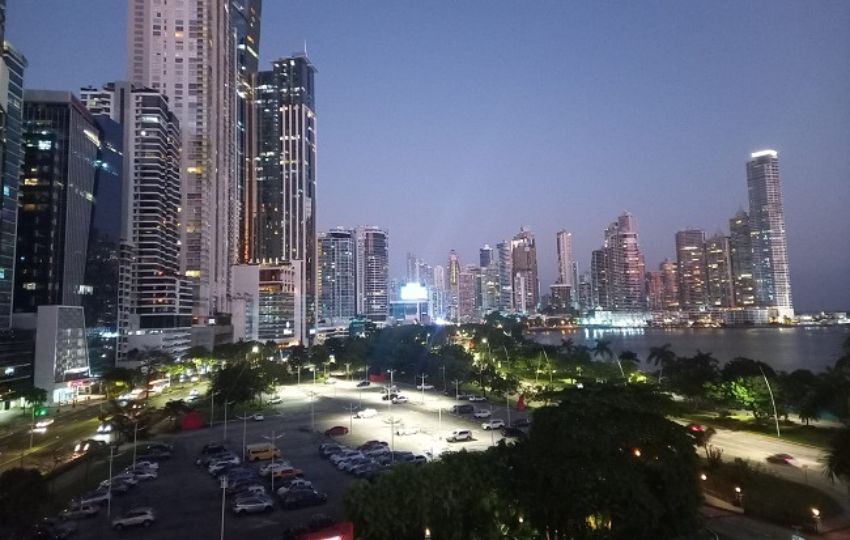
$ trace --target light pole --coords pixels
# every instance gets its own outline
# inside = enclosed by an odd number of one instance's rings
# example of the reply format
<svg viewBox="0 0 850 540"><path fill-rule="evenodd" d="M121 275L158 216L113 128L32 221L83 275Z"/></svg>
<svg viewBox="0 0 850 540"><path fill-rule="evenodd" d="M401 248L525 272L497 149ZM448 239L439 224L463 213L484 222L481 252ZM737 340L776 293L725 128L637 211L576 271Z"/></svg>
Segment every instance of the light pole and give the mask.
<svg viewBox="0 0 850 540"><path fill-rule="evenodd" d="M349 414L349 432L350 434L353 430L353 414L357 407L352 403L347 408L346 406L346 410L348 410Z"/></svg>
<svg viewBox="0 0 850 540"><path fill-rule="evenodd" d="M456 389L456 401L459 401L459 379L456 379L452 381L455 385Z"/></svg>
<svg viewBox="0 0 850 540"><path fill-rule="evenodd" d="M425 402L425 379L429 376L424 373L422 373L419 377L421 380L422 401L423 405Z"/></svg>
<svg viewBox="0 0 850 540"><path fill-rule="evenodd" d="M210 392L211 401L210 422L210 426L211 428L214 424L214 400L215 392L212 388Z"/></svg>
<svg viewBox="0 0 850 540"><path fill-rule="evenodd" d="M242 461L245 462L246 444L246 439L247 419L249 416L247 413L242 416L237 416L237 418L243 420L243 433L242 454Z"/></svg>
<svg viewBox="0 0 850 540"><path fill-rule="evenodd" d="M506 399L506 410L507 422L509 428L511 425L511 416L510 405L509 401L510 393L509 391L506 391L505 395Z"/></svg>
<svg viewBox="0 0 850 540"><path fill-rule="evenodd" d="M301 370L302 366L298 365L300 366L297 366L297 386L300 387L301 381Z"/></svg>
<svg viewBox="0 0 850 540"><path fill-rule="evenodd" d="M350 367L351 363L350 362L346 362L345 364L346 370L346 376L349 381L351 380Z"/></svg>
<svg viewBox="0 0 850 540"><path fill-rule="evenodd" d="M137 442L138 422L137 418L134 422L134 428L133 451L133 458L132 462L133 468L135 468L137 455Z"/></svg>
<svg viewBox="0 0 850 540"><path fill-rule="evenodd" d="M275 453L273 450L271 465L272 463L271 472L271 487L272 495L275 495L274 486L275 473L274 468ZM275 441L283 437L284 435L283 433L276 435L273 429L270 436L263 436L264 439L269 440L275 447Z"/></svg>
<svg viewBox="0 0 850 540"><path fill-rule="evenodd" d="M768 390L769 394L772 404L774 415L777 437L781 437L780 429L778 420L778 416L775 402L771 387L767 378L760 364L759 369L763 377Z"/></svg>
<svg viewBox="0 0 850 540"><path fill-rule="evenodd" d="M223 435L223 441L227 441L227 422L228 424L227 414L229 401L225 400L224 407L224 414Z"/></svg>
<svg viewBox="0 0 850 540"><path fill-rule="evenodd" d="M112 483L113 461L114 457L115 445L110 445L110 452L108 470L108 488L107 511L107 521L109 521L111 514L112 488Z"/></svg>
<svg viewBox="0 0 850 540"><path fill-rule="evenodd" d="M818 535L821 531L821 511L817 508L811 508L812 518L814 522L815 531Z"/></svg>
<svg viewBox="0 0 850 540"><path fill-rule="evenodd" d="M310 399L311 409L311 432L315 432L315 401L317 394L312 391L308 393Z"/></svg>
<svg viewBox="0 0 850 540"><path fill-rule="evenodd" d="M224 536L226 499L226 490L228 486L228 480L226 474L220 476L220 483L222 491L221 508L220 536L220 540L224 540Z"/></svg>
<svg viewBox="0 0 850 540"><path fill-rule="evenodd" d="M35 421L34 422L35 414L35 405L34 402L31 406L32 411L31 412L31 425L30 434L29 449L32 450L34 442L33 439L34 435Z"/></svg>
<svg viewBox="0 0 850 540"><path fill-rule="evenodd" d="M443 391L445 393L447 389L446 370L445 364L439 368L442 373Z"/></svg>

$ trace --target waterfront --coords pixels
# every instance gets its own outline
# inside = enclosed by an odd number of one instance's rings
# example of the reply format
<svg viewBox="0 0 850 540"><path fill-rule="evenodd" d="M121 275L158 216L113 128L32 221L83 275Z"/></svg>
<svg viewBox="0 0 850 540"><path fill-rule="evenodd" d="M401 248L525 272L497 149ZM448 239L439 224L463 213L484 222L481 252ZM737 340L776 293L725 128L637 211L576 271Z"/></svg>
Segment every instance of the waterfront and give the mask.
<svg viewBox="0 0 850 540"><path fill-rule="evenodd" d="M673 351L680 356L691 356L699 350L712 353L722 364L736 357L745 357L764 361L775 369L788 372L798 369L809 369L817 373L834 364L841 354L841 346L850 334L850 328L834 326L826 327L802 327L753 328L697 328L693 329L677 328L670 329L652 328L580 328L573 331L555 331L536 334L533 338L542 343L556 345L560 343L562 338L572 338L575 345L583 344L592 347L597 339L606 339L616 354L624 350L634 351L643 362L652 347L670 343Z"/></svg>

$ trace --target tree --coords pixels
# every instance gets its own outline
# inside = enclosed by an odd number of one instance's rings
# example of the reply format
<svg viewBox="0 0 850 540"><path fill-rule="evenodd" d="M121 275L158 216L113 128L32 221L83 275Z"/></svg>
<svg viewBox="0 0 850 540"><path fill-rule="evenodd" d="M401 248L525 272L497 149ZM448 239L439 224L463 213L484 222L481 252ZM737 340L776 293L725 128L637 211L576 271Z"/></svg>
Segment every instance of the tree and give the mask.
<svg viewBox="0 0 850 540"><path fill-rule="evenodd" d="M835 434L831 442L828 453L821 459L824 469L824 474L831 479L838 479L846 483L850 489L850 428L844 428Z"/></svg>
<svg viewBox="0 0 850 540"><path fill-rule="evenodd" d="M593 348L593 356L597 358L610 359L613 357L613 353L610 347L610 342L606 340L602 339L597 339Z"/></svg>
<svg viewBox="0 0 850 540"><path fill-rule="evenodd" d="M690 399L698 400L706 397L709 386L717 383L719 376L719 362L712 354L698 350L696 355L690 358L677 358L672 361L668 361L666 367L667 381L666 385L673 391Z"/></svg>
<svg viewBox="0 0 850 540"><path fill-rule="evenodd" d="M26 403L32 407L40 405L46 402L48 397L47 391L38 387L32 386L21 389L17 393L18 396L24 399Z"/></svg>
<svg viewBox="0 0 850 540"><path fill-rule="evenodd" d="M136 349L131 350L128 354L128 360L138 363L140 371L145 380L145 400L149 399L150 387L150 383L158 372L166 365L175 363L172 355L165 350L150 347L146 347L142 350Z"/></svg>
<svg viewBox="0 0 850 540"><path fill-rule="evenodd" d="M236 404L243 403L253 400L256 395L271 388L271 382L262 377L262 370L246 361L242 361L227 365L214 374L211 389L217 399L221 398L227 402Z"/></svg>
<svg viewBox="0 0 850 540"><path fill-rule="evenodd" d="M24 530L38 519L50 503L51 496L46 481L39 471L35 469L14 468L4 471L0 476L0 533L4 530L13 532Z"/></svg>
<svg viewBox="0 0 850 540"><path fill-rule="evenodd" d="M134 370L122 367L113 367L108 369L101 375L101 379L104 384L107 399L111 399L115 396L111 395L118 392L123 388L130 388L137 374Z"/></svg>

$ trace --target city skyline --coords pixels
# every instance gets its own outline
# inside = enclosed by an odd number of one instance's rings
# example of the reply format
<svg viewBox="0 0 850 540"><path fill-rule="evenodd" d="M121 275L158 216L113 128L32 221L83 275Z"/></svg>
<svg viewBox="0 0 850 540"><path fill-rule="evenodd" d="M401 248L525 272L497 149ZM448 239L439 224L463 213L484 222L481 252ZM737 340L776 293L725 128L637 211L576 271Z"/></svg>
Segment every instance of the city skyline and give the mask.
<svg viewBox="0 0 850 540"><path fill-rule="evenodd" d="M407 250L436 265L454 248L464 261L474 261L481 243L494 244L527 225L537 237L541 288L545 290L558 277L554 233L563 228L573 233L573 252L582 273L590 268L590 255L610 217L627 210L638 218L647 268L656 268L664 258L675 259L674 231L699 227L709 236L728 227L728 219L747 204L745 163L752 152L771 147L780 152L794 305L798 311L847 308L850 298L841 278L850 266L850 254L828 249L850 235L850 223L833 224L827 217L838 213L850 168L839 143L850 138L842 96L850 86L850 74L842 60L850 49L850 38L839 31L850 22L849 7L804 9L788 2L763 10L751 5L731 5L725 10L669 5L663 10L542 4L520 14L503 3L486 12L473 5L459 8L455 22L444 29L435 15L420 7L407 10L279 4L264 6L265 21L279 20L285 10L296 32L264 32L260 62L262 66L307 47L322 76L317 100L323 104L322 166L318 178L318 230L348 223L378 223L393 233L390 277L403 276ZM91 9L72 9L59 1L37 14L11 4L8 37L28 58L27 88L72 89L126 78L125 2L89 2ZM63 47L61 33L46 51L37 33L27 34L37 17L45 31L80 19L82 12L90 23L110 21L97 36L76 36L73 56L65 62L44 61ZM420 121L437 110L413 97L437 90L440 79L467 73L468 89L461 84L448 111L458 132L444 140L435 136L443 122ZM539 37L518 31L499 44L494 35L514 16L540 25ZM532 120L531 125L509 134L494 108L509 106ZM498 61L515 63L523 58L526 76L497 88ZM601 43L579 26L589 18L608 21L598 31L624 30L613 43ZM536 188L516 197L505 193L516 174L533 176ZM529 155L531 166L522 171L499 157L510 148ZM706 28L688 37L675 21L698 16ZM535 91L535 106L511 101L512 94ZM635 16L660 31L656 37L626 21ZM415 67L402 65L399 58L415 52L420 61ZM376 25L389 28L382 40L367 38ZM713 29L724 28L725 45L715 48ZM429 32L409 34L418 15ZM682 51L666 51L663 43L680 40ZM363 138L351 130L363 129L364 114L372 119ZM695 57L704 65L698 74L686 67ZM99 58L94 67L73 58ZM428 157L436 151L445 158L434 164ZM807 265L811 260L831 260L831 265ZM386 63L372 79L363 75ZM534 110L550 111L542 119ZM630 87L629 95L614 87Z"/></svg>

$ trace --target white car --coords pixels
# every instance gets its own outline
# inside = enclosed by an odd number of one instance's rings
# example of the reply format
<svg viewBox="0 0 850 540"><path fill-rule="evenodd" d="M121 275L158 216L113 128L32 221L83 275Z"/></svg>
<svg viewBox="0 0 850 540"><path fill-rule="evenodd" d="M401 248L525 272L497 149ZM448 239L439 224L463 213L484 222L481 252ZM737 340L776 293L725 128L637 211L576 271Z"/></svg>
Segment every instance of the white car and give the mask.
<svg viewBox="0 0 850 540"><path fill-rule="evenodd" d="M446 439L447 442L458 442L472 440L472 432L467 429L457 429L452 432Z"/></svg>
<svg viewBox="0 0 850 540"><path fill-rule="evenodd" d="M273 397L267 401L268 404L273 405L279 404L283 402L283 399L279 396L275 396Z"/></svg>
<svg viewBox="0 0 850 540"><path fill-rule="evenodd" d="M399 395L397 396L391 400L393 404L398 404L407 403L410 401L408 397L403 395Z"/></svg>
<svg viewBox="0 0 850 540"><path fill-rule="evenodd" d="M189 392L189 397L192 398L200 396L200 392L198 389L194 388Z"/></svg>
<svg viewBox="0 0 850 540"><path fill-rule="evenodd" d="M325 381L325 384L332 385L337 383L338 382L337 379L336 379L332 377L328 377Z"/></svg>
<svg viewBox="0 0 850 540"><path fill-rule="evenodd" d="M126 471L128 474L132 474L137 480L154 480L158 478L158 473L156 470L150 469L141 468L133 469L132 468Z"/></svg>
<svg viewBox="0 0 850 540"><path fill-rule="evenodd" d="M123 474L117 475L112 478L112 483L123 483L131 485L135 485L138 484L138 480L133 473L124 473ZM108 479L101 482L101 487L107 487L111 481Z"/></svg>
<svg viewBox="0 0 850 540"><path fill-rule="evenodd" d="M50 425L54 423L55 419L51 418L43 418L35 423L35 427L38 428L45 428Z"/></svg>
<svg viewBox="0 0 850 540"><path fill-rule="evenodd" d="M243 515L249 513L269 512L273 510L274 504L271 498L267 496L245 496L247 497L237 498L232 507L233 512L237 515Z"/></svg>
<svg viewBox="0 0 850 540"><path fill-rule="evenodd" d="M253 484L238 489L236 496L238 498L246 496L268 496L268 495L264 486L259 484Z"/></svg>
<svg viewBox="0 0 850 540"><path fill-rule="evenodd" d="M264 415L259 413L257 413L253 415L252 418L254 421L264 421Z"/></svg>
<svg viewBox="0 0 850 540"><path fill-rule="evenodd" d="M334 465L338 465L342 461L355 457L364 455L358 451L349 450L345 450L347 451L340 452L331 456L329 461Z"/></svg>
<svg viewBox="0 0 850 540"><path fill-rule="evenodd" d="M264 465L260 467L259 472L260 476L268 476L274 473L274 472L278 472L292 468L291 463L284 461L277 461L279 462L269 463Z"/></svg>
<svg viewBox="0 0 850 540"><path fill-rule="evenodd" d="M78 505L102 505L107 503L110 498L110 492L106 489L101 488L91 492L90 492L80 497L73 502Z"/></svg>
<svg viewBox="0 0 850 540"><path fill-rule="evenodd" d="M143 468L158 471L159 467L159 463L155 461L147 460L137 460L135 464L135 468Z"/></svg>
<svg viewBox="0 0 850 540"><path fill-rule="evenodd" d="M472 414L476 418L483 419L488 418L490 417L492 413L490 410L483 409L481 410L477 410Z"/></svg>
<svg viewBox="0 0 850 540"><path fill-rule="evenodd" d="M357 418L362 418L360 419L369 418L375 418L378 414L377 410L373 408L367 408L358 412L355 416Z"/></svg>
<svg viewBox="0 0 850 540"><path fill-rule="evenodd" d="M130 510L121 516L112 520L112 528L116 530L120 530L126 527L139 526L149 527L156 519L153 509L149 507L138 507Z"/></svg>
<svg viewBox="0 0 850 540"><path fill-rule="evenodd" d="M291 490L296 489L314 489L311 481L303 479L293 479L283 486L277 490L277 495L282 496Z"/></svg>
<svg viewBox="0 0 850 540"><path fill-rule="evenodd" d="M417 426L408 426L402 425L396 429L396 435L402 436L407 435L412 435L420 433L420 428Z"/></svg>
<svg viewBox="0 0 850 540"><path fill-rule="evenodd" d="M500 419L492 419L488 421L481 424L482 429L487 430L492 430L501 428L505 427L505 422Z"/></svg>
<svg viewBox="0 0 850 540"><path fill-rule="evenodd" d="M432 390L435 388L434 385L429 384L425 383L427 384L420 384L416 386L416 389L421 391L422 390Z"/></svg>
<svg viewBox="0 0 850 540"><path fill-rule="evenodd" d="M481 402L486 401L486 398L482 396L475 395L471 395L469 396L468 397L468 401L473 402Z"/></svg>

